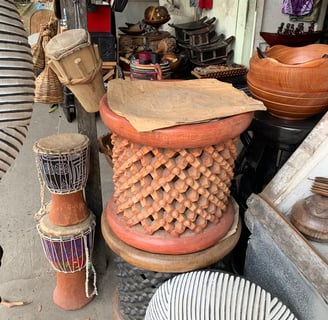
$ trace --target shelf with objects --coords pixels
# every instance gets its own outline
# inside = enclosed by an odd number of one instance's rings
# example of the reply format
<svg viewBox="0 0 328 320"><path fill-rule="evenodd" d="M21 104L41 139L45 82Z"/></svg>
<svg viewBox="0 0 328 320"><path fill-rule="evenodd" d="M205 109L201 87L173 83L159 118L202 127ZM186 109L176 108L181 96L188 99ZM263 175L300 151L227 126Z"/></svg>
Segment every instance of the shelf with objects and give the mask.
<svg viewBox="0 0 328 320"><path fill-rule="evenodd" d="M135 79L145 79L149 80L166 79L183 79L189 75L188 67L188 55L177 47L176 39L173 33L164 30L163 26L167 24L170 20L170 16L166 8L162 6L150 6L145 9L143 16L137 23L125 22L125 26L117 28L121 31L118 36L118 46L119 64L123 70L125 76Z"/></svg>
<svg viewBox="0 0 328 320"><path fill-rule="evenodd" d="M325 72L326 60L323 56L327 45L317 44L312 44L307 46L299 47L280 46L269 48L264 52L258 49L253 53L248 71L244 66L233 64L221 64L195 67L191 72L194 77L200 79L211 78L230 83L235 87L243 91L248 95L263 102L268 111L256 111L253 119L247 130L241 134L241 141L239 153L235 165L235 175L231 187L231 191L240 207L242 217L247 209L247 200L252 193L259 194L300 145L315 126L320 120L327 109L327 96L319 85L314 87L309 85L308 78L305 72L315 72L319 78ZM235 249L233 263L237 272L242 274L244 265L244 258L249 234L246 226L244 226L241 239ZM294 80L284 84L284 88L277 88L281 80L278 76L289 72L293 67L295 71ZM291 80L292 74L288 74ZM322 81L322 87L326 83Z"/></svg>

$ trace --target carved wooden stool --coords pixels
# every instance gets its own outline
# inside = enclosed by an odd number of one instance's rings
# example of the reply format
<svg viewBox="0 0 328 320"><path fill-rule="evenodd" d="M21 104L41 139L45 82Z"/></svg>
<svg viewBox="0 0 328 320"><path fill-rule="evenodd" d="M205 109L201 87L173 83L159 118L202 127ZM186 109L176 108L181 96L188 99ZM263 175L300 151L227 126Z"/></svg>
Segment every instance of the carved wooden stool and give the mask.
<svg viewBox="0 0 328 320"><path fill-rule="evenodd" d="M119 269L119 283L116 302L112 309L117 311L118 318L138 320L143 318L150 296L144 293L144 287L147 282L147 292L153 292L160 283L174 274L208 267L219 262L232 251L239 239L241 231L241 222L238 218L238 210L229 190L232 179L239 135L249 126L253 116L252 112L202 123L184 125L144 132L139 132L123 117L115 113L109 108L106 95L100 103L100 114L104 123L111 132L114 191L103 213L101 223L102 233L107 244L124 262L126 268L131 269L128 273ZM138 313L135 309L133 303L138 303Z"/></svg>
<svg viewBox="0 0 328 320"><path fill-rule="evenodd" d="M100 112L102 120L112 133L113 155L113 170L114 192L106 208L107 222L115 234L124 242L139 249L154 253L165 254L185 254L199 251L210 247L219 241L230 229L234 220L234 210L231 202L229 189L233 175L234 163L237 153L237 143L239 134L247 128L251 121L254 113L246 113L205 123L186 125L146 132L137 132L127 120L111 111L105 95L100 104Z"/></svg>

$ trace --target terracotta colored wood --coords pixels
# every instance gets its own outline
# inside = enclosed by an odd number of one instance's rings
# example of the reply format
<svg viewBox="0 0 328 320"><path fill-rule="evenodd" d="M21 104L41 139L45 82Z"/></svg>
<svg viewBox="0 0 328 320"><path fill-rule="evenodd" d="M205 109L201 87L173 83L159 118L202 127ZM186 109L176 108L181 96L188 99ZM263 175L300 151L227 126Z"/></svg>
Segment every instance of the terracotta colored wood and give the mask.
<svg viewBox="0 0 328 320"><path fill-rule="evenodd" d="M171 255L187 254L200 251L213 245L225 236L233 224L235 214L233 205L230 203L220 219L219 223L215 224L208 223L207 227L199 233L196 233L189 230L185 231L181 236L173 238L164 230L160 230L151 235L146 233L140 225L135 228L129 228L121 215L116 215L115 206L112 197L106 208L107 217L107 221L112 230L121 240L134 247L149 252L163 254L173 254Z"/></svg>
<svg viewBox="0 0 328 320"><path fill-rule="evenodd" d="M206 267L217 262L222 259L231 252L236 245L240 237L241 231L241 223L239 219L237 229L235 233L225 239L219 241L211 247L195 253L180 255L156 254L143 251L130 246L117 237L108 224L106 211L104 211L102 215L101 224L102 233L107 244L115 253L128 263L142 269L158 272L186 272Z"/></svg>
<svg viewBox="0 0 328 320"><path fill-rule="evenodd" d="M279 45L272 47L265 51L266 58L260 58L256 51L251 58L249 70L247 77L247 81L249 85L249 90L255 98L261 100L265 105L270 113L276 116L291 119L304 119L322 112L328 109L328 85L326 80L326 76L328 69L328 59L323 57L328 51L328 45L322 44L314 44L297 48ZM264 92L269 91L268 95Z"/></svg>
<svg viewBox="0 0 328 320"><path fill-rule="evenodd" d="M319 44L307 46L300 48L290 48L281 46L269 48L265 53L268 58L260 58L255 51L250 60L250 66L247 78L254 86L258 86L264 88L269 87L271 91L276 90L280 91L295 92L296 97L299 92L327 92L327 86L325 79L325 75L328 68L328 59L321 57L328 51L328 45Z"/></svg>
<svg viewBox="0 0 328 320"><path fill-rule="evenodd" d="M304 106L315 106L326 105L327 99L328 94L325 92L316 94L314 98L312 93L303 92L296 96L292 93L288 92L270 91L270 89L262 89L253 85L249 80L248 87L251 91L253 95L256 95L264 98L268 100L275 101L285 104L290 104L297 105L301 108Z"/></svg>
<svg viewBox="0 0 328 320"><path fill-rule="evenodd" d="M285 99L282 97L279 99L274 99L275 101L268 99L266 99L262 96L258 95L254 93L253 89L249 89L252 91L252 97L262 101L268 109L267 111L271 114L275 116L289 120L301 120L306 119L314 115L318 114L328 109L327 104L315 105L310 105L317 102L314 100L306 100L309 105L304 103L299 100L295 100L295 104L287 104L276 100L281 100L289 101L292 99Z"/></svg>
<svg viewBox="0 0 328 320"><path fill-rule="evenodd" d="M237 137L222 144L200 148L178 149L167 149L151 147L132 143L125 139L112 133L113 151L113 180L114 184L113 203L115 203L115 214L120 215L127 226L140 234L152 235L156 236L160 234L164 238L176 238L187 232L200 233L209 226L218 224L229 202L231 181L233 177L234 161L237 156Z"/></svg>
<svg viewBox="0 0 328 320"><path fill-rule="evenodd" d="M265 51L265 54L269 57L277 60L281 63L290 65L303 64L305 63L310 66L314 66L318 64L321 60L323 55L327 52L327 44L313 44L305 46L294 48L290 48L289 46L281 45L276 45L272 47Z"/></svg>
<svg viewBox="0 0 328 320"><path fill-rule="evenodd" d="M49 221L55 225L62 226L68 226L77 224L83 221L88 218L89 214L89 210L84 200L83 192L82 190L77 192L69 194L52 194L49 214Z"/></svg>
<svg viewBox="0 0 328 320"><path fill-rule="evenodd" d="M99 111L103 122L109 130L133 142L151 146L155 146L161 148L194 148L216 144L218 144L235 137L248 128L252 120L254 112L250 112L214 121L204 123L188 125L183 125L157 130L150 132L139 132L131 126L127 119L112 112L107 102L107 95L104 95L100 102Z"/></svg>
<svg viewBox="0 0 328 320"><path fill-rule="evenodd" d="M76 310L81 308L88 304L92 300L93 296L89 298L86 295L85 288L86 272L85 268L82 270L77 272L71 273L56 272L57 280L56 287L53 294L53 300L55 304L59 307L64 310ZM93 290L89 285L89 289L90 295Z"/></svg>
<svg viewBox="0 0 328 320"><path fill-rule="evenodd" d="M299 92L296 93L290 90L291 91L285 91L282 89L279 90L274 88L268 87L264 84L262 85L258 82L255 86L248 78L247 83L247 84L254 87L255 89L270 93L275 95L278 96L286 97L287 99L292 98L303 99L309 99L313 98L314 100L319 99L325 99L327 96L327 92L324 91L320 92L316 92L316 94L314 98L312 92L305 91Z"/></svg>
<svg viewBox="0 0 328 320"><path fill-rule="evenodd" d="M115 234L124 242L139 249L160 254L188 254L205 249L213 245L227 233L234 220L234 209L229 201L231 180L233 176L234 161L237 153L236 145L240 133L247 129L253 117L253 112L246 113L204 123L184 125L146 132L139 132L124 118L111 111L107 103L106 94L100 104L100 113L104 123L112 133L114 194L107 208L108 221Z"/></svg>

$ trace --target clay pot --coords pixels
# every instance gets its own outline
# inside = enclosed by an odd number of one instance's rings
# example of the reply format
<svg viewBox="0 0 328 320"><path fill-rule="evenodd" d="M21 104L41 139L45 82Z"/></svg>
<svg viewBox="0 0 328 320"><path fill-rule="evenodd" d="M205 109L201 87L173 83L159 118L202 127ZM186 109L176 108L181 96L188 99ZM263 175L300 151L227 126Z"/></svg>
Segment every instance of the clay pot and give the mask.
<svg viewBox="0 0 328 320"><path fill-rule="evenodd" d="M247 76L247 81L249 89L254 98L261 100L266 106L271 114L275 116L292 120L305 119L327 110L328 102L328 85L326 81L326 76L328 69L328 59L323 57L328 51L328 45L320 44L314 44L306 46L293 48L281 45L274 46L265 51L266 58L260 58L256 51L250 59L250 67Z"/></svg>

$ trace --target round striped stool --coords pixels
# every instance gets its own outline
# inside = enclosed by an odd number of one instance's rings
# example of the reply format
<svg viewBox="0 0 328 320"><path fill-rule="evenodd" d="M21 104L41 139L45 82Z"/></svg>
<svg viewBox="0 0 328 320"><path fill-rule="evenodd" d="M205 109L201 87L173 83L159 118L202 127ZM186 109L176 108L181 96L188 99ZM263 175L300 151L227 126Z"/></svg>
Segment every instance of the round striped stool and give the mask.
<svg viewBox="0 0 328 320"><path fill-rule="evenodd" d="M229 320L245 319L260 320L297 320L293 313L278 299L270 296L272 295L257 285L243 278L225 272L203 270L180 274L165 282L156 290L154 295L151 299L146 311L145 320L208 320L212 319Z"/></svg>

